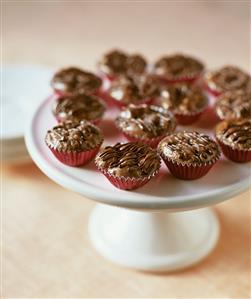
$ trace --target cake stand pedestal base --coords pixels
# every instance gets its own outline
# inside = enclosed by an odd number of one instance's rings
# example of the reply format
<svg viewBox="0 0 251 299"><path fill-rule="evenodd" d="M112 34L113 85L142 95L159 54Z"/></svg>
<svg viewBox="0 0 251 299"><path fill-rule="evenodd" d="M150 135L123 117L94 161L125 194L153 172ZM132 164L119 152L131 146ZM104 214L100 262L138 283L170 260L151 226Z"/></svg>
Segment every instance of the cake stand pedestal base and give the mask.
<svg viewBox="0 0 251 299"><path fill-rule="evenodd" d="M148 271L172 271L182 269L192 265L198 262L204 258L212 251L216 244L219 236L219 225L218 220L214 212L208 208L183 212L144 212L115 207L107 205L98 204L92 213L89 224L89 234L93 245L100 254L109 260L123 266L139 270Z"/></svg>

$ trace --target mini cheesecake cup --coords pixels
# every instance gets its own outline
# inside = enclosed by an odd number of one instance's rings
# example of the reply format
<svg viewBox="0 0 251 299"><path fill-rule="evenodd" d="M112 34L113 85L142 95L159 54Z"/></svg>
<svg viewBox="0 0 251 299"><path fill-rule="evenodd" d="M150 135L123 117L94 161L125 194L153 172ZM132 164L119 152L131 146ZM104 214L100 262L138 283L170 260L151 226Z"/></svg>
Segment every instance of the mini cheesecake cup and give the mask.
<svg viewBox="0 0 251 299"><path fill-rule="evenodd" d="M93 160L96 155L98 152L102 143L96 147L92 149L86 150L81 152L77 152L71 151L73 152L67 152L59 151L56 149L47 144L47 145L55 157L61 162L66 165L75 167L80 166L86 165L88 163L92 160Z"/></svg>
<svg viewBox="0 0 251 299"><path fill-rule="evenodd" d="M52 129L47 131L45 138L45 142L48 147L56 158L62 163L69 166L82 166L86 164L92 160L98 152L103 142L103 137L101 133L99 128L86 121L76 122L68 121L61 124L52 128ZM93 145L86 149L77 149L79 150L74 149L74 142L75 138L71 139L69 135L67 137L67 130L75 129L82 125L86 128L85 126L90 127L95 131L91 132L94 134L91 138L98 138ZM66 142L66 146L60 146L60 142L65 140L64 139L61 138L69 138L64 141ZM73 145L69 150L68 145L69 139Z"/></svg>
<svg viewBox="0 0 251 299"><path fill-rule="evenodd" d="M117 188L119 189L126 190L134 190L139 188L143 186L147 183L154 177L158 174L159 170L159 169L155 171L152 175L145 177L137 178L121 176L116 176L111 174L105 170L99 167L96 162L96 166L98 167L99 171L101 171L110 182L113 185Z"/></svg>
<svg viewBox="0 0 251 299"><path fill-rule="evenodd" d="M164 82L172 84L179 83L195 83L195 81L199 80L204 72L205 65L199 60L195 58L190 56L177 53L177 54L162 57L161 59L157 61L153 69L155 76ZM182 72L179 70L182 69ZM196 63L196 68L195 66Z"/></svg>
<svg viewBox="0 0 251 299"><path fill-rule="evenodd" d="M250 92L251 84L251 80L250 75L249 75L237 67L233 66L226 66L222 68L214 71L209 71L205 73L204 78L204 87L207 92L208 92L217 100L220 95L226 92L235 90L240 89L247 91L249 90ZM220 77L220 81L218 78L217 80L217 76ZM215 75L216 79L212 79ZM231 83L235 81L235 84Z"/></svg>
<svg viewBox="0 0 251 299"><path fill-rule="evenodd" d="M99 171L109 180L111 184L120 189L127 190L131 190L139 188L146 184L149 180L157 175L159 171L161 163L160 158L157 152L148 146L142 143L138 142L131 142L127 143L116 143L115 145L106 147L97 155L95 159L95 163Z"/></svg>
<svg viewBox="0 0 251 299"><path fill-rule="evenodd" d="M185 180L193 180L198 179L206 175L218 160L219 160L220 156L220 151L216 152L215 157L213 157L210 161L198 163L192 162L178 162L164 154L160 143L158 147L158 151L161 157L165 163L171 174L177 178ZM216 147L218 146L217 145L214 141Z"/></svg>
<svg viewBox="0 0 251 299"><path fill-rule="evenodd" d="M86 94L94 94L98 93L102 86L102 78L93 73L81 69L76 67L67 67L69 68L64 68L55 73L51 81L51 86L53 89L55 94L59 96L65 96L81 94L85 93Z"/></svg>
<svg viewBox="0 0 251 299"><path fill-rule="evenodd" d="M225 92L220 96L219 97L214 106L215 113L217 116L221 121L234 119L245 120L251 119L251 92L246 92L240 89L238 90Z"/></svg>
<svg viewBox="0 0 251 299"><path fill-rule="evenodd" d="M161 140L171 133L175 131L177 124L174 116L171 112L164 108L157 106L136 105L132 105L127 108L123 110L115 120L115 124L118 130L126 137L128 141L133 142L139 142L148 145L154 149L156 148ZM148 131L143 137L144 130L139 132L135 132L135 130L128 130L128 126L136 122L136 124L139 118L144 124L144 116L148 115L149 109L151 114L156 114L159 118L164 117L169 117L169 119L166 119L166 124L170 125L166 130L162 130L157 136L150 136L154 135L152 131ZM133 115L134 111L140 111L140 108L144 110L139 114L135 117ZM125 111L126 112L132 113L130 117L126 117L122 115ZM160 127L156 124L153 125L156 128ZM122 123L128 121L128 123L124 125Z"/></svg>
<svg viewBox="0 0 251 299"><path fill-rule="evenodd" d="M104 115L106 110L106 106L103 100L99 97L93 95L64 96L60 95L62 96L55 96L53 100L54 102L52 106L52 111L54 116L59 124L66 121L72 121L79 122L83 120L87 121L94 125L95 125L99 124ZM86 111L84 107L79 106L75 107L74 106L75 103L78 103L79 99L80 98L84 103L85 99L85 96L86 96L88 100L90 97L91 101L90 100L89 104L93 101L99 104L97 105L99 106L92 107L91 111ZM66 102L71 103L66 110L66 111L59 106L63 103L68 103ZM96 112L95 118L89 118L93 112L93 111L97 111ZM81 117L80 116L75 114L79 112L79 110L85 115ZM63 114L63 116L60 115Z"/></svg>
<svg viewBox="0 0 251 299"><path fill-rule="evenodd" d="M207 96L202 91L201 96L201 103L199 108L191 110L187 107L184 112L180 109L178 104L176 108L175 105L172 109L172 106L168 107L166 107L167 110L168 108L172 112L176 119L178 124L183 125L189 125L194 123L198 121L203 114L205 113L209 106L209 100ZM164 98L161 100L163 101L161 105L165 107L166 103ZM192 102L194 98L191 101L192 96L190 96L190 102ZM172 100L170 100L170 105L172 105ZM189 85L185 84L187 85L185 86L191 86Z"/></svg>
<svg viewBox="0 0 251 299"><path fill-rule="evenodd" d="M243 163L251 161L251 147L249 148L238 148L238 142L237 145L231 145L226 143L228 142L224 142L223 137L221 139L220 136L222 131L221 130L223 125L226 129L228 128L228 124L241 122L241 121L245 122L245 120L231 119L233 120L224 120L222 121L216 126L215 131L215 137L217 141L220 146L225 157L234 162L241 163Z"/></svg>

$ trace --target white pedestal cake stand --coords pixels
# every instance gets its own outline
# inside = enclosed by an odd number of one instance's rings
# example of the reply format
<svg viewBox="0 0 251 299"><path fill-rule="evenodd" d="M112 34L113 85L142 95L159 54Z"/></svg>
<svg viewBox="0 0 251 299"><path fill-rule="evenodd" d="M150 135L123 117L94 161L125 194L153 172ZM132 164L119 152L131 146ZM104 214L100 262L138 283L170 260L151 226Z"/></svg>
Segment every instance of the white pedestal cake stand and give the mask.
<svg viewBox="0 0 251 299"><path fill-rule="evenodd" d="M90 238L94 246L99 253L108 259L124 266L147 271L171 271L187 267L199 261L208 255L215 247L219 234L219 224L216 216L210 208L205 208L230 198L249 188L251 179L250 164L236 164L222 158L205 177L194 181L182 181L171 176L166 168L162 166L159 176L155 178L144 187L135 191L124 191L114 188L101 173L97 171L93 162L84 167L76 168L65 166L55 159L44 143L44 137L47 130L57 124L51 112L52 98L41 104L36 110L26 133L26 143L31 156L35 162L47 176L62 186L100 203L94 210L90 218L89 227ZM112 121L115 111L107 113L106 119L99 124L105 135L105 144L113 144L117 141L124 141L123 137L116 131ZM209 133L208 128L213 126L213 117L208 111L207 122L197 122L196 130Z"/></svg>

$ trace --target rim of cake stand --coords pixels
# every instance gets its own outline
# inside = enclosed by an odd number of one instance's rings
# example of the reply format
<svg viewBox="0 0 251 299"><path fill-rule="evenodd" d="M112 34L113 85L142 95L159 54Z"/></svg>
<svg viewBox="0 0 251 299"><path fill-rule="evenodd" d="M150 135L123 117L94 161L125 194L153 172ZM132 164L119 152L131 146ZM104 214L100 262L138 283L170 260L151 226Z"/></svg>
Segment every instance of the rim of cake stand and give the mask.
<svg viewBox="0 0 251 299"><path fill-rule="evenodd" d="M87 183L79 180L62 171L59 171L55 165L51 165L43 156L40 152L33 134L34 128L34 124L36 120L36 115L46 101L35 110L27 128L25 136L26 145L31 156L34 161L43 172L51 179L60 185L64 187L87 197L100 203L135 209L158 210L166 209L167 210L186 210L199 208L215 204L237 195L250 187L251 178L247 177L246 179L228 186L219 189L193 195L177 196L171 196L164 199L157 196L151 196L151 199L144 197L139 193L136 200L130 196L130 192L117 189L111 190L99 187L94 184Z"/></svg>

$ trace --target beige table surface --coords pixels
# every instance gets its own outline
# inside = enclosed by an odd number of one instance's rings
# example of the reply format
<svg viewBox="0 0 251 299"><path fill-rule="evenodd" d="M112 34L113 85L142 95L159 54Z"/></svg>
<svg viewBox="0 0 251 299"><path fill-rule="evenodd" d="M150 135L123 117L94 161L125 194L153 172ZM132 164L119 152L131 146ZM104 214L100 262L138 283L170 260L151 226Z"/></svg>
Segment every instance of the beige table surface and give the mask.
<svg viewBox="0 0 251 299"><path fill-rule="evenodd" d="M33 163L22 165L2 165L2 235L3 239L2 254L2 298L22 297L27 298L108 298L158 297L165 298L251 298L250 273L251 264L250 203L250 192L246 192L230 200L215 207L221 223L221 238L214 252L205 260L196 266L182 272L157 275L137 272L118 267L98 256L90 245L87 234L88 217L94 205L91 201L64 189L52 182L38 170ZM235 63L246 69L250 69L250 3L243 1L197 1L127 2L41 1L3 1L3 30L3 63L39 63L55 67L73 64L94 69L94 63L104 51L114 46L118 46L133 51L142 51L151 59L157 58L159 54L180 50L200 56L213 68L228 63Z"/></svg>

